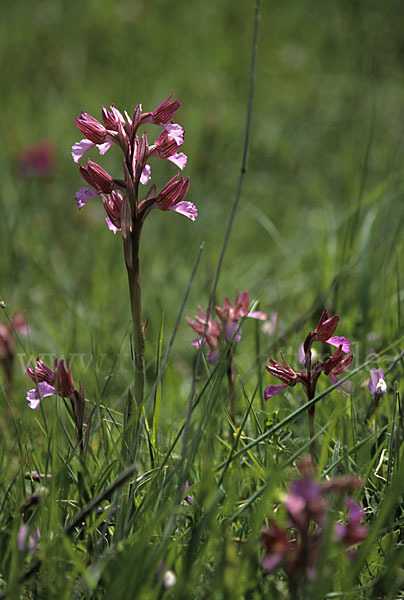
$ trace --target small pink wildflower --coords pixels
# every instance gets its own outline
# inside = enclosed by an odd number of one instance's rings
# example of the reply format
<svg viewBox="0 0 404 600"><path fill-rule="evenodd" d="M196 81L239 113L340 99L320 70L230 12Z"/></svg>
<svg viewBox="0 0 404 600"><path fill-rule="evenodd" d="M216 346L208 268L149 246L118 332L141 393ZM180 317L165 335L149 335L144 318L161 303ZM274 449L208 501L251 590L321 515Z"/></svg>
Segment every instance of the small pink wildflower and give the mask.
<svg viewBox="0 0 404 600"><path fill-rule="evenodd" d="M240 320L246 317L250 317L264 321L267 317L265 313L258 311L249 311L249 295L248 290L240 294L236 291L234 307L226 296L222 307L216 306L215 309L220 321L213 321L212 317L209 318L208 326L206 332L206 343L209 349L207 360L212 364L216 364L219 356L220 345L224 348L228 342L238 342L241 338ZM200 315L193 320L187 317L187 322L196 332L199 336L193 341L193 345L199 346L204 331L206 320L206 316L201 307L197 307Z"/></svg>
<svg viewBox="0 0 404 600"><path fill-rule="evenodd" d="M385 378L383 369L379 368L380 369L371 369L370 373L369 390L372 395L380 397L386 394L387 390L387 386Z"/></svg>
<svg viewBox="0 0 404 600"><path fill-rule="evenodd" d="M218 322L213 321L211 316L208 321L208 325L206 331L206 344L208 348L207 360L214 365L217 363L219 356L219 339L221 332L221 328ZM198 337L193 340L192 344L197 347L200 345L205 327L206 319L206 315L200 306L198 308L199 316L196 316L194 320L188 317L186 319L187 322L194 330L197 333Z"/></svg>
<svg viewBox="0 0 404 600"><path fill-rule="evenodd" d="M258 311L249 311L249 307L250 301L249 296L249 292L245 291L239 294L237 289L233 307L228 297L225 298L222 307L214 307L222 323L225 327L227 341L230 341L235 333L235 341L239 341L241 338L241 330L239 326L239 321L244 317L248 317L264 321L268 318L265 313Z"/></svg>
<svg viewBox="0 0 404 600"><path fill-rule="evenodd" d="M308 457L302 457L299 467L301 477L291 483L284 505L288 519L288 528L280 527L275 519L270 520L269 527L261 531L261 541L266 551L261 565L269 573L282 566L289 580L290 591L296 590L300 576L312 581L316 578L318 565L324 541L324 535L333 516L328 496L346 494L361 486L365 483L356 476L345 475L330 481L317 481L314 476L312 460ZM334 526L334 540L342 542L346 547L358 544L366 538L368 531L361 523L363 512L359 504L347 497L348 519L346 524L338 523Z"/></svg>
<svg viewBox="0 0 404 600"><path fill-rule="evenodd" d="M78 391L75 387L69 363L67 360L65 367L64 360L55 359L53 369L50 368L38 357L36 361L36 368L27 367L27 375L36 383L36 387L27 391L27 399L29 407L35 410L38 409L43 398L52 395L57 395L70 400L77 433L78 441L82 455L85 455L88 441L88 435L85 441L83 437L84 414L85 404L83 387L80 382ZM87 430L91 425L91 412L87 422Z"/></svg>
<svg viewBox="0 0 404 600"><path fill-rule="evenodd" d="M57 394L63 397L68 398L72 396L75 392L74 384L69 362L67 362L67 369L64 364L64 360L55 360L53 371L38 357L36 361L36 368L27 367L27 373L32 380L37 383L37 387L28 391L27 395L27 399L31 408L37 409L42 398L48 396Z"/></svg>

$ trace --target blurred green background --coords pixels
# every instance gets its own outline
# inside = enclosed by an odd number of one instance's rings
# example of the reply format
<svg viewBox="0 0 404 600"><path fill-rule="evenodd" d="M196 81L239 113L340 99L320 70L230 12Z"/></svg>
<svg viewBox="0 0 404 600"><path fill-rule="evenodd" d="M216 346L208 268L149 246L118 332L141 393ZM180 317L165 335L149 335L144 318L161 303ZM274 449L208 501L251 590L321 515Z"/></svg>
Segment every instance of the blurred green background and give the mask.
<svg viewBox="0 0 404 600"><path fill-rule="evenodd" d="M175 118L187 130L183 150L190 158L184 174L191 177L189 198L198 208L199 216L195 224L174 213L152 212L145 226L142 243L142 274L145 317L149 318L147 359L153 363L161 319L164 312L164 338L167 342L201 242L206 245L185 312L193 317L198 304L206 306L239 175L244 137L255 2L235 0L171 2L164 0L47 0L4 0L0 25L0 253L0 296L6 303L9 316L19 308L27 317L33 332L17 349L30 355L83 353L75 368L90 397L101 388L129 321L129 303L121 240L106 229L102 205L94 200L79 213L73 195L83 183L70 154L72 144L83 137L73 122L82 109L100 119L102 106L114 105L131 113L138 102L151 111L172 92L183 103ZM404 9L401 1L349 0L285 0L281 2L261 2L255 97L247 173L218 288L217 301L234 296L234 286L249 290L265 312L277 311L286 328L304 314L313 326L311 312L321 310L322 304L344 316L344 334L360 342L361 360L368 351L379 350L401 334L402 271L404 88ZM182 322L172 356L172 384L178 397L186 397L194 354L191 329ZM22 150L47 139L54 147L54 169L48 177L22 176L20 160ZM90 156L117 177L121 176L121 159L116 147L103 158L96 152ZM175 172L175 167L155 161L152 167L153 180L161 187ZM131 374L125 365L109 387L110 395L123 394ZM28 381L18 364L15 403L23 409ZM122 352L129 356L129 342L125 340Z"/></svg>

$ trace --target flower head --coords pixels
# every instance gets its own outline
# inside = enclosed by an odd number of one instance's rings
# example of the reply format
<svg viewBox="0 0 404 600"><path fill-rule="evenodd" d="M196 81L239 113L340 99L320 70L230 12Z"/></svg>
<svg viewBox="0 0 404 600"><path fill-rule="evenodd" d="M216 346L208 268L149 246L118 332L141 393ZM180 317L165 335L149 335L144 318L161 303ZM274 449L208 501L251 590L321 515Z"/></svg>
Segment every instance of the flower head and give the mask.
<svg viewBox="0 0 404 600"><path fill-rule="evenodd" d="M220 324L216 322L210 316L206 324L206 314L199 305L198 309L199 315L192 319L188 317L186 319L187 323L192 327L197 334L198 337L194 339L192 343L197 347L201 345L204 332L207 346L208 346L208 352L207 359L211 364L215 365L219 357L219 339L221 332ZM206 326L206 332L204 331Z"/></svg>
<svg viewBox="0 0 404 600"><path fill-rule="evenodd" d="M208 361L215 365L219 355L219 345L225 348L227 343L240 341L241 337L241 333L239 321L245 317L250 317L262 320L267 319L266 314L258 311L253 312L249 311L249 294L247 291L239 294L237 290L234 307L226 296L222 307L216 306L215 309L220 321L215 321L210 317L208 321L206 333L206 342L209 348ZM200 315L193 320L189 318L186 319L188 323L197 333L199 337L192 344L199 346L201 337L205 329L206 315L199 306L198 310Z"/></svg>
<svg viewBox="0 0 404 600"><path fill-rule="evenodd" d="M302 479L292 482L290 486L288 495L285 502L285 506L288 512L290 520L293 526L298 527L302 532L308 525L308 523L311 519L320 524L324 523L325 513L328 506L323 496L323 490L321 484L316 480L309 476L304 476Z"/></svg>
<svg viewBox="0 0 404 600"><path fill-rule="evenodd" d="M287 566L293 562L294 548L295 544L293 540L290 539L286 530L279 527L275 520L271 520L269 528L261 530L261 540L264 546L266 553L261 562L262 566L266 571L271 572L283 564Z"/></svg>
<svg viewBox="0 0 404 600"><path fill-rule="evenodd" d="M122 113L111 104L109 112L104 106L102 109L102 115L104 126L109 130L117 133L120 127L125 127L132 122L128 116L126 121L122 114Z"/></svg>
<svg viewBox="0 0 404 600"><path fill-rule="evenodd" d="M101 155L108 151L112 144L117 144L124 153L124 179L115 179L97 163L89 160L86 166L79 165L80 174L92 188L81 187L76 194L76 203L79 210L91 199L97 196L101 196L107 215L106 221L109 229L116 233L120 230L122 202L128 197L132 222L125 228L124 237L127 231L139 230L132 226L136 220L141 223L154 207L165 211L172 210L184 215L194 222L197 216L197 209L192 203L184 200L189 188L189 178L178 177L178 173L166 184L157 196L154 184L144 198L139 198L138 184L146 185L151 179L151 169L148 163L150 158L156 157L170 161L179 169L184 169L187 162L187 156L179 151L184 141L184 128L171 120L181 104L178 100L172 100L172 95L151 112L142 112L142 105L138 103L131 118L125 110L124 115L112 104L109 109L102 108L102 123L84 111L76 120L76 125L86 137L72 146L72 157L77 164L85 154L96 145ZM146 132L139 134L139 128L147 123L161 127L160 132L154 144L149 146Z"/></svg>
<svg viewBox="0 0 404 600"><path fill-rule="evenodd" d="M296 587L297 580L302 574L309 579L315 579L319 560L329 525L333 523L333 514L331 502L326 497L327 493L332 499L332 493L342 493L350 491L359 486L363 485L363 481L350 475L339 477L330 481L319 481L314 477L313 464L310 457L302 457L300 464L301 477L290 484L286 499L283 503L288 515L289 525L287 529L280 527L273 518L270 522L270 527L261 531L261 540L265 549L265 555L262 561L262 566L268 571L272 571L279 567L283 568L287 575L292 588ZM346 524L338 523L334 526L334 540L343 542L347 546L355 545L362 541L367 536L367 528L362 525L363 512L359 504L347 497L348 518Z"/></svg>
<svg viewBox="0 0 404 600"><path fill-rule="evenodd" d="M350 349L350 343L345 337L337 336L332 336L337 326L339 319L338 315L331 317L325 308L313 333L309 332L304 342L299 348L299 362L305 367L299 372L295 372L286 361L282 353L283 365L271 358L266 368L268 372L282 381L285 385L270 385L264 391L264 398L267 400L287 387L293 387L297 382L301 383L309 400L314 399L317 382L322 372L329 375L334 384L339 380L337 376L345 371L351 365L353 354L346 354ZM316 353L312 346L315 341L322 341L337 347L337 349L331 357L323 361L315 360ZM352 386L351 382L346 381L340 387L342 392L349 396Z"/></svg>
<svg viewBox="0 0 404 600"><path fill-rule="evenodd" d="M173 131L175 135L169 134L165 128L157 139L154 145L149 148L150 156L158 156L159 158L166 159L172 157L181 147L184 141L184 131L180 126L176 126L179 128L174 130Z"/></svg>
<svg viewBox="0 0 404 600"><path fill-rule="evenodd" d="M71 370L68 361L61 360L55 359L54 364L52 369L45 365L41 359L37 358L35 368L27 367L27 373L32 380L36 383L36 387L27 391L27 396L28 406L34 410L38 409L43 398L52 395L57 395L70 400L73 415L76 428L78 441L81 453L85 456L89 439L88 433L84 438L83 433L85 402L83 386L80 381L78 391L75 387ZM87 421L87 431L90 432L92 412Z"/></svg>
<svg viewBox="0 0 404 600"><path fill-rule="evenodd" d="M346 504L348 511L348 520L346 524L338 523L335 525L334 532L335 537L338 541L342 541L347 546L355 545L362 541L366 538L368 532L368 528L360 523L364 517L363 511L360 505L350 498L346 498Z"/></svg>
<svg viewBox="0 0 404 600"><path fill-rule="evenodd" d="M103 202L105 211L107 215L106 221L109 229L115 233L121 229L121 209L123 198L121 192L117 191L112 191L111 194L102 197Z"/></svg>
<svg viewBox="0 0 404 600"><path fill-rule="evenodd" d="M381 397L386 394L387 390L387 386L383 370L381 368L377 369L371 369L370 373L369 390L372 395Z"/></svg>
<svg viewBox="0 0 404 600"><path fill-rule="evenodd" d="M63 359L58 362L57 369L58 393L62 396L67 398L74 394L75 390L73 379L69 363L67 360L67 369L64 364L64 360Z"/></svg>
<svg viewBox="0 0 404 600"><path fill-rule="evenodd" d="M350 343L345 337L337 336L333 336L340 318L338 315L331 316L325 307L314 332L310 332L306 338L304 345L304 352L311 346L313 342L320 341L331 344L336 347L342 346L342 351L346 353L350 351Z"/></svg>
<svg viewBox="0 0 404 600"><path fill-rule="evenodd" d="M250 300L249 299L249 292L245 291L239 294L237 289L233 307L228 297L225 297L222 307L215 306L215 309L222 323L225 328L227 341L231 341L235 333L234 341L239 341L241 338L241 330L239 324L239 322L242 318L247 317L263 320L267 320L267 316L265 313L258 311L249 311Z"/></svg>
<svg viewBox="0 0 404 600"><path fill-rule="evenodd" d="M27 398L30 408L35 410L39 408L40 403L43 398L48 396L57 394L68 399L75 393L75 389L72 375L69 363L67 361L67 368L65 367L63 359L54 361L54 370L50 369L39 357L36 360L36 368L27 367L27 373L32 380L38 385L27 392Z"/></svg>
<svg viewBox="0 0 404 600"><path fill-rule="evenodd" d="M194 502L194 500L193 496L187 493L189 489L189 483L187 479L184 486L185 500L190 503Z"/></svg>
<svg viewBox="0 0 404 600"><path fill-rule="evenodd" d="M267 371L282 381L288 386L294 386L298 380L299 374L294 371L287 362L281 352L281 357L284 364L283 365L277 361L271 358L269 360L269 365L266 366Z"/></svg>

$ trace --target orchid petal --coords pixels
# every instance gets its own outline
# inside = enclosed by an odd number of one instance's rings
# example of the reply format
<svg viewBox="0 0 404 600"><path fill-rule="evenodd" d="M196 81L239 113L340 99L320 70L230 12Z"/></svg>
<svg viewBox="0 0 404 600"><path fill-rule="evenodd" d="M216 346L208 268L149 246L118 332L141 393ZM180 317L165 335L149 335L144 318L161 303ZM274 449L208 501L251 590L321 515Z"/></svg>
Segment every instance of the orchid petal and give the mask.
<svg viewBox="0 0 404 600"><path fill-rule="evenodd" d="M335 336L326 340L326 343L328 343L336 347L342 346L341 351L347 354L350 350L350 343L347 339L347 338L339 336Z"/></svg>
<svg viewBox="0 0 404 600"><path fill-rule="evenodd" d="M267 315L264 313L260 311L254 311L247 314L247 317L254 318L259 320L263 320L263 321L267 320Z"/></svg>
<svg viewBox="0 0 404 600"><path fill-rule="evenodd" d="M94 143L87 139L84 139L80 141L75 143L72 147L72 157L74 161L74 162L78 163L79 161L85 153L93 147L95 146L95 143Z"/></svg>
<svg viewBox="0 0 404 600"><path fill-rule="evenodd" d="M106 143L98 144L97 143L97 147L99 151L100 155L104 155L110 148L112 146L112 142L104 142Z"/></svg>
<svg viewBox="0 0 404 600"><path fill-rule="evenodd" d="M174 123L170 123L172 124L167 124L162 126L169 135L175 141L178 146L182 145L184 141L184 131L182 127L178 124Z"/></svg>
<svg viewBox="0 0 404 600"><path fill-rule="evenodd" d="M353 384L351 381L347 380L342 383L342 384L338 386L337 390L343 394L345 396L350 396L352 392L353 388ZM339 382L341 380L330 372L329 376L331 380L334 384Z"/></svg>
<svg viewBox="0 0 404 600"><path fill-rule="evenodd" d="M278 393L287 387L289 387L286 385L269 385L264 391L264 399L267 400L271 398Z"/></svg>
<svg viewBox="0 0 404 600"><path fill-rule="evenodd" d="M209 350L206 357L208 362L214 366L217 364L219 356L219 354L217 350Z"/></svg>
<svg viewBox="0 0 404 600"><path fill-rule="evenodd" d="M121 231L121 229L116 227L112 222L108 216L106 219L105 217L106 224L107 222L108 229L114 233L114 235L119 231Z"/></svg>
<svg viewBox="0 0 404 600"><path fill-rule="evenodd" d="M19 551L24 551L26 542L29 531L29 527L27 524L23 524L19 529L17 535L17 546Z"/></svg>
<svg viewBox="0 0 404 600"><path fill-rule="evenodd" d="M191 343L191 345L195 346L195 347L199 348L201 344L201 342L200 337L199 339L198 337L194 339Z"/></svg>
<svg viewBox="0 0 404 600"><path fill-rule="evenodd" d="M169 209L179 213L189 218L190 220L195 221L198 215L196 207L190 202L186 201L181 201L176 204L170 207Z"/></svg>
<svg viewBox="0 0 404 600"><path fill-rule="evenodd" d="M304 344L299 345L298 356L299 363L303 365L304 366L306 366L306 361L304 349Z"/></svg>
<svg viewBox="0 0 404 600"><path fill-rule="evenodd" d="M145 185L150 181L151 177L151 168L149 165L145 165L145 166L142 171L140 179L140 183L143 185Z"/></svg>
<svg viewBox="0 0 404 600"><path fill-rule="evenodd" d="M187 157L184 153L180 152L182 153L177 153L167 158L167 160L168 160L175 164L178 168L182 170L185 168L187 161Z"/></svg>
<svg viewBox="0 0 404 600"><path fill-rule="evenodd" d="M349 521L353 524L359 524L360 522L364 517L364 513L362 508L359 503L356 502L350 498L347 498L346 501L347 509L348 507Z"/></svg>
<svg viewBox="0 0 404 600"><path fill-rule="evenodd" d="M27 399L30 408L37 410L39 407L41 401L44 397L54 395L56 392L55 388L46 382L44 381L39 383L37 387L30 390L28 390L26 399Z"/></svg>
<svg viewBox="0 0 404 600"><path fill-rule="evenodd" d="M76 205L79 210L90 200L99 194L98 193L98 192L89 188L83 187L77 191L75 196L76 200Z"/></svg>
<svg viewBox="0 0 404 600"><path fill-rule="evenodd" d="M281 553L275 553L272 555L267 555L263 558L261 563L264 569L268 571L269 572L271 572L277 568L281 563L283 559L283 557Z"/></svg>
<svg viewBox="0 0 404 600"><path fill-rule="evenodd" d="M226 338L228 342L232 341L233 340L235 342L239 342L241 338L241 329L239 326L238 322L236 321L229 320L226 325Z"/></svg>
<svg viewBox="0 0 404 600"><path fill-rule="evenodd" d="M370 373L369 390L372 395L376 395L383 396L387 391L387 385L384 376L384 372L381 368L379 369L371 369Z"/></svg>

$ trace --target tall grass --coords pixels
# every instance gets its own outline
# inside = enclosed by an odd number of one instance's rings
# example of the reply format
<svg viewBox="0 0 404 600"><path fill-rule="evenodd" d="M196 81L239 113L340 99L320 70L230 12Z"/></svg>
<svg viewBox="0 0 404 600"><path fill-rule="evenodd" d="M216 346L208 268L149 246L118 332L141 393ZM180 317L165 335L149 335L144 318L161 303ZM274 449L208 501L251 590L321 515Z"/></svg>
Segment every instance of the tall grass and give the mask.
<svg viewBox="0 0 404 600"><path fill-rule="evenodd" d="M260 5L258 46L253 2L241 7L227 0L216 6L196 0L180 7L158 0L154 3L37 2L34 8L26 1L6 5L0 45L2 104L0 121L1 215L0 224L2 323L10 324L16 310L24 312L31 332L16 334L12 395L2 378L0 508L0 590L6 598L289 598L403 598L402 541L403 432L402 395L402 186L401 67L402 17L394 0L382 5L344 2L322 8L310 0ZM186 130L184 150L189 156L190 198L199 207L198 221L186 224L178 215L156 211L144 226L141 254L144 316L148 321L144 403L132 412L134 369L129 307L120 239L107 232L97 203L78 214L72 197L80 184L69 156L76 135L73 119L83 109L97 116L102 105L131 109L141 100L145 110L153 108L173 90L181 102L181 122ZM324 306L341 317L337 333L350 339L354 358L347 376L355 386L347 398L323 376L311 403L315 407L316 480L326 482L344 475L361 477L364 485L351 494L364 510L367 533L353 561L332 534L335 522L348 520L342 498L331 498L316 574L302 577L293 591L284 567L268 573L261 563L265 553L259 535L274 520L286 529L290 525L284 503L302 457L310 453L306 398L297 385L264 402L264 388L277 382L264 370L269 357L283 352L294 369L299 370L298 348L309 331L313 331ZM213 366L205 352L190 345L194 335L184 318L195 314L198 304L212 312L236 287L249 291L262 312L278 314L276 328L270 331L257 321L242 319L242 339L233 345L235 412L230 408L227 345ZM71 403L60 397L45 398L36 413L27 407L25 398L30 382L23 369L39 355L50 365L54 358L70 357L74 380L84 385L86 416L93 412L87 457L80 455ZM46 138L53 142L55 165L49 177L22 177L19 164L20 149ZM383 368L388 389L375 406L367 385L371 368ZM111 172L120 168L118 153L104 157ZM30 529L24 549L18 542L22 524ZM30 550L29 537L39 528L40 540ZM163 186L170 173L163 168L159 176ZM251 103L255 75L254 111Z"/></svg>

